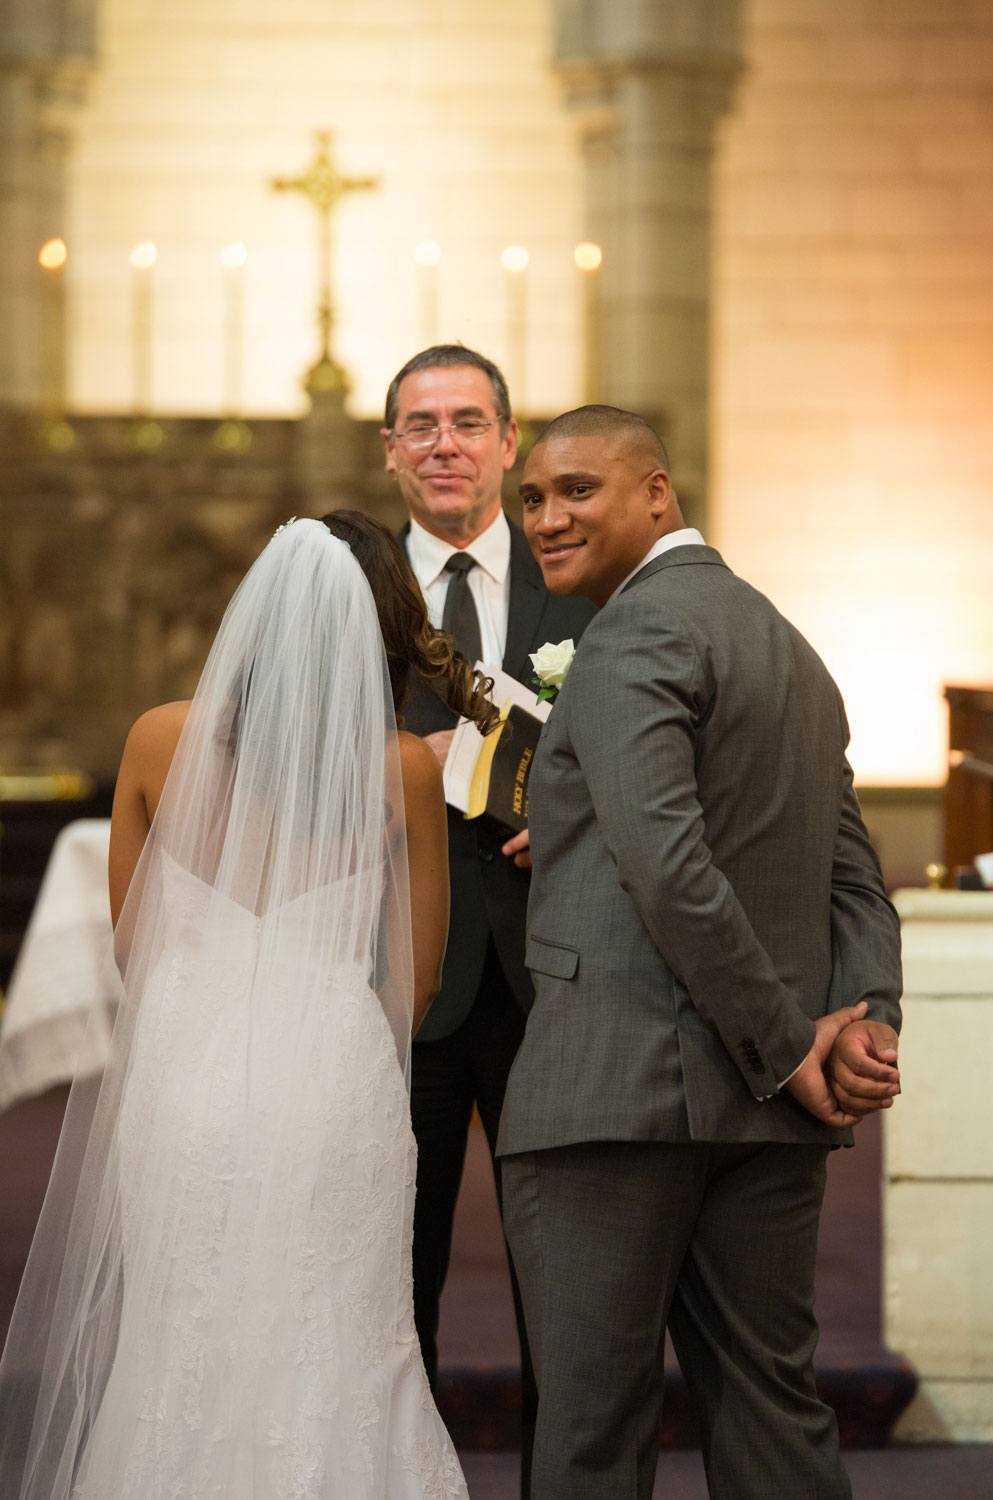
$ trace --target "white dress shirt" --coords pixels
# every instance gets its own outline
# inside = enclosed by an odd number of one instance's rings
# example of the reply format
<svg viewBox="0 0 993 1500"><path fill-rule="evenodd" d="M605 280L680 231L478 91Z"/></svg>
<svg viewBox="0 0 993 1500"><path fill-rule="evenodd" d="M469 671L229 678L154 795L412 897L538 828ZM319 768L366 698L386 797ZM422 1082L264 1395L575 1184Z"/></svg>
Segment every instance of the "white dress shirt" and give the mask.
<svg viewBox="0 0 993 1500"><path fill-rule="evenodd" d="M649 551L637 566L627 575L613 592L607 602L611 602L624 588L631 579L650 561L672 548L687 545L706 545L702 534L695 528L683 527L668 533L657 539Z"/></svg>
<svg viewBox="0 0 993 1500"><path fill-rule="evenodd" d="M488 666L501 667L504 657L508 624L510 576L510 528L502 508L493 522L466 549L459 549L428 531L411 517L408 545L409 560L427 605L430 622L436 628L441 628L446 597L451 575L445 572L446 563L453 552L466 551L478 564L467 575L469 589L476 607L480 629L482 659Z"/></svg>

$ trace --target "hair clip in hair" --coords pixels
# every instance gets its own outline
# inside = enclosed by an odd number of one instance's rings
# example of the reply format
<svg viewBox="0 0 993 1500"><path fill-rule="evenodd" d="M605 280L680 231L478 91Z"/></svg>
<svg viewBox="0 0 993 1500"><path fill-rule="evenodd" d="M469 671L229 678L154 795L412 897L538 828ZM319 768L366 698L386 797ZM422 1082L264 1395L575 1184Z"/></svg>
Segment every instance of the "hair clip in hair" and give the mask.
<svg viewBox="0 0 993 1500"><path fill-rule="evenodd" d="M280 525L273 534L273 540L277 537L296 521L298 518L294 516L287 521Z"/></svg>

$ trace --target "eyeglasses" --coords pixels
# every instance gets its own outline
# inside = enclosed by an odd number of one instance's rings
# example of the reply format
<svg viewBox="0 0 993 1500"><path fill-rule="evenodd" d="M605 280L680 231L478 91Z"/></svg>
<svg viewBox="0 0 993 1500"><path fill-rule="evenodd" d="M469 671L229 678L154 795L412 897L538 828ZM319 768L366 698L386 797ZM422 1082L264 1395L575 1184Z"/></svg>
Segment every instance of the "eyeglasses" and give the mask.
<svg viewBox="0 0 993 1500"><path fill-rule="evenodd" d="M435 445L443 432L448 432L460 443L468 443L480 439L494 424L494 420L484 421L473 419L463 419L452 424L432 425L424 423L415 423L403 433L393 430L393 438L397 441L403 441L410 449L428 449Z"/></svg>

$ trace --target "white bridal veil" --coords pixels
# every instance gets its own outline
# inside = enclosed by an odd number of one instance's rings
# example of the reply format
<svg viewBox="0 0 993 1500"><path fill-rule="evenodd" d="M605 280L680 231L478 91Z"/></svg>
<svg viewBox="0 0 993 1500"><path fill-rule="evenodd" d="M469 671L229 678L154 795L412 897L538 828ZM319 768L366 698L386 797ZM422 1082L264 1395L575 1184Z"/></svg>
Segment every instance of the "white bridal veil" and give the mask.
<svg viewBox="0 0 993 1500"><path fill-rule="evenodd" d="M409 1175L405 1088L413 990L407 862L396 722L376 610L368 583L348 548L317 521L300 520L277 532L234 595L210 653L117 929L116 948L123 989L110 1062L102 1080L78 1080L72 1091L56 1163L0 1371L0 1495L4 1500L286 1494L338 1493L325 1473L335 1420L362 1441L364 1411L384 1421L391 1383L375 1381L375 1350L396 1323ZM365 1407L341 1385L348 1365Z"/></svg>

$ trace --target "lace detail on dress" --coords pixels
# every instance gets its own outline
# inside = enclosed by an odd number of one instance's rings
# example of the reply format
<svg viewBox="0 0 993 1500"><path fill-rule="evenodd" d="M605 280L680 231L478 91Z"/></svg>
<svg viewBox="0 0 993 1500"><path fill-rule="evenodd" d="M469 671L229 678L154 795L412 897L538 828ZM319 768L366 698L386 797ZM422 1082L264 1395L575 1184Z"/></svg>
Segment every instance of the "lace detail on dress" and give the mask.
<svg viewBox="0 0 993 1500"><path fill-rule="evenodd" d="M73 1492L78 1500L466 1500L457 1458L430 1395L413 1328L411 1263L415 1154L407 1097L390 1027L360 965L340 966L302 996L289 945L284 966L278 946L288 938L234 903L222 953L204 953L182 940L184 928L197 925L206 888L174 866L168 880L170 937L145 987L155 998L141 1010L155 1021L137 1031L120 1116L118 1170L123 1272L118 1346ZM252 992L259 943L276 943L266 995ZM291 1013L296 1046L284 1045Z"/></svg>

